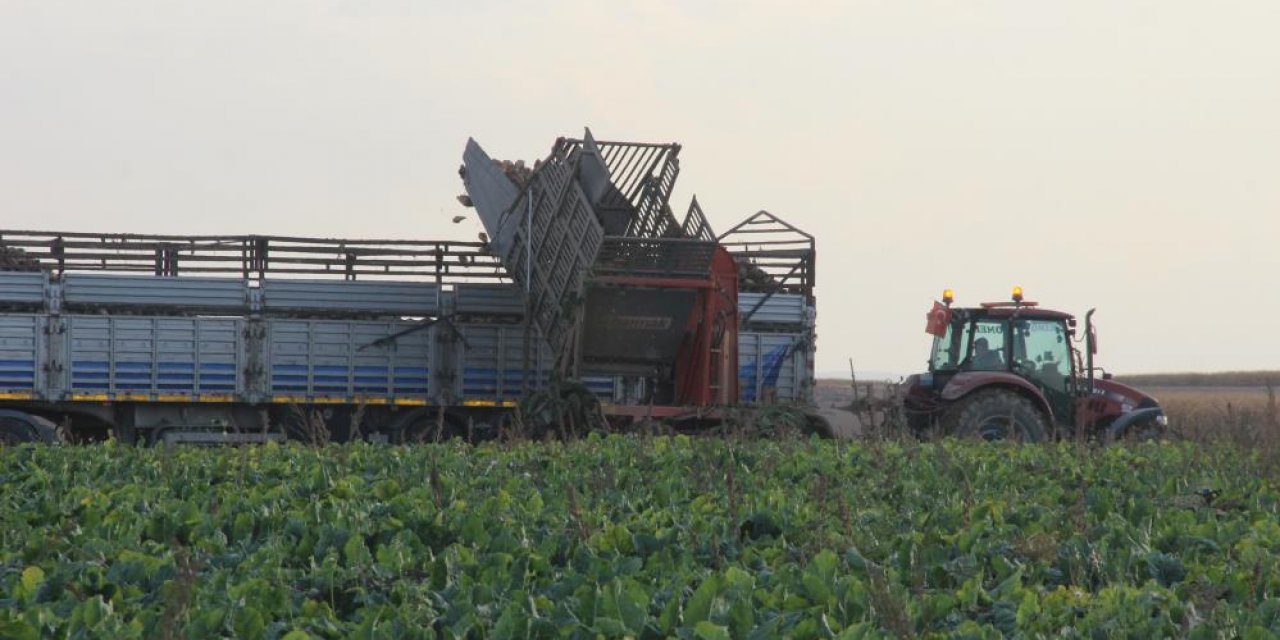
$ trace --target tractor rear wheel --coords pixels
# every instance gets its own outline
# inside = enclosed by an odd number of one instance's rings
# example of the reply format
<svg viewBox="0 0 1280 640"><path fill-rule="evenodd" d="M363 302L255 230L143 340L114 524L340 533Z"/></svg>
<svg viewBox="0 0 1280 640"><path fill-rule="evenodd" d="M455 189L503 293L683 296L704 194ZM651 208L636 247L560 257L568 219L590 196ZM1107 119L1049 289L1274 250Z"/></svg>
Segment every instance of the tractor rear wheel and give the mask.
<svg viewBox="0 0 1280 640"><path fill-rule="evenodd" d="M961 400L947 412L943 419L943 426L946 434L960 437L981 439L989 441L1014 439L1026 442L1041 442L1045 440L1048 429L1047 421L1043 413L1026 397L1015 392L1001 389L994 389L976 393Z"/></svg>

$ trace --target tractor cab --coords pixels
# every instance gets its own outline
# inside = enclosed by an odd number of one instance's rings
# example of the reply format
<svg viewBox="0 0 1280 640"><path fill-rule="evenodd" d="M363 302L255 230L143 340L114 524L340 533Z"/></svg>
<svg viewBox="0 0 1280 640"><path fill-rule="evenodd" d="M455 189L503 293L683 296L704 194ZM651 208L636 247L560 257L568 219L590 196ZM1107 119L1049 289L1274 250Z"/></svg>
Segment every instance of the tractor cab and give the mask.
<svg viewBox="0 0 1280 640"><path fill-rule="evenodd" d="M1015 287L1010 302L982 303L979 307L953 308L953 293L948 289L929 314L926 331L933 336L928 372L908 378L906 408L913 427L920 431L941 429L947 435L972 435L989 439L1017 436L1034 442L1058 435L1105 431L1107 435L1120 436L1136 425L1150 433L1164 427L1164 416L1154 399L1130 387L1094 375L1093 358L1097 348L1091 310L1086 317L1084 336L1078 336L1076 319L1068 313L1040 308L1036 303L1024 300L1021 287Z"/></svg>

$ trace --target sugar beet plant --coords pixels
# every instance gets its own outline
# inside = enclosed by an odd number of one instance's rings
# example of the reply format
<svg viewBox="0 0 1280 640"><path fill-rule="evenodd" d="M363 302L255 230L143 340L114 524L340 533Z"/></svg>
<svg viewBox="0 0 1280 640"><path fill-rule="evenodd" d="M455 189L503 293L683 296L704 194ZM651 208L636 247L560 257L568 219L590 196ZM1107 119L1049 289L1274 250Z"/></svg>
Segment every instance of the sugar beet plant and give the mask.
<svg viewBox="0 0 1280 640"><path fill-rule="evenodd" d="M472 638L641 637L721 638L1024 637L1275 637L1280 631L1280 485L1260 461L1239 450L1167 445L1091 449L1071 445L897 444L611 436L563 444L283 447L272 445L240 449L139 449L120 446L8 448L0 453L0 637Z"/></svg>

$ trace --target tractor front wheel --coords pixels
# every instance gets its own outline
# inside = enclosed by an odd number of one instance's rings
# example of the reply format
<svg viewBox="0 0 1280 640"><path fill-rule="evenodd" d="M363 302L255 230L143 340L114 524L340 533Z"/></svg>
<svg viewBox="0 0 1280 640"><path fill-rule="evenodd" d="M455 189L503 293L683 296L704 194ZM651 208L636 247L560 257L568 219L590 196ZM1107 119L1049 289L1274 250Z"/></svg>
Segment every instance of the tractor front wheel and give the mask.
<svg viewBox="0 0 1280 640"><path fill-rule="evenodd" d="M943 419L944 433L960 437L981 439L989 441L1014 439L1026 442L1041 442L1045 440L1048 429L1047 421L1043 413L1026 397L1015 392L1001 389L994 389L976 393L961 400L947 412Z"/></svg>
<svg viewBox="0 0 1280 640"><path fill-rule="evenodd" d="M1120 440L1132 442L1145 442L1158 441L1167 437L1167 428L1152 419L1143 420L1129 426L1120 438Z"/></svg>

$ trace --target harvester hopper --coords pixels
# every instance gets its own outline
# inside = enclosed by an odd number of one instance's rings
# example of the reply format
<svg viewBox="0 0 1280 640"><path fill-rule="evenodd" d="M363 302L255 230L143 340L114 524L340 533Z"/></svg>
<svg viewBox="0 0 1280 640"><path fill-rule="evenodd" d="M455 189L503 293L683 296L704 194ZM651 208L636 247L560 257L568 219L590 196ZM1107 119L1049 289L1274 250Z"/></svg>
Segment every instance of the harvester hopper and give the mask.
<svg viewBox="0 0 1280 640"><path fill-rule="evenodd" d="M474 140L468 140L461 172L468 195L488 233L492 247L516 283L526 291L528 316L554 352L561 372L573 376L585 371L638 376L652 380L649 401L671 404L727 404L736 398L736 352L719 348L726 337L736 338L736 267L731 256L718 245L696 199L679 222L668 204L679 169L679 145L596 141L588 129L581 139L557 138L549 155L525 175L511 170L511 164L493 160Z"/></svg>

